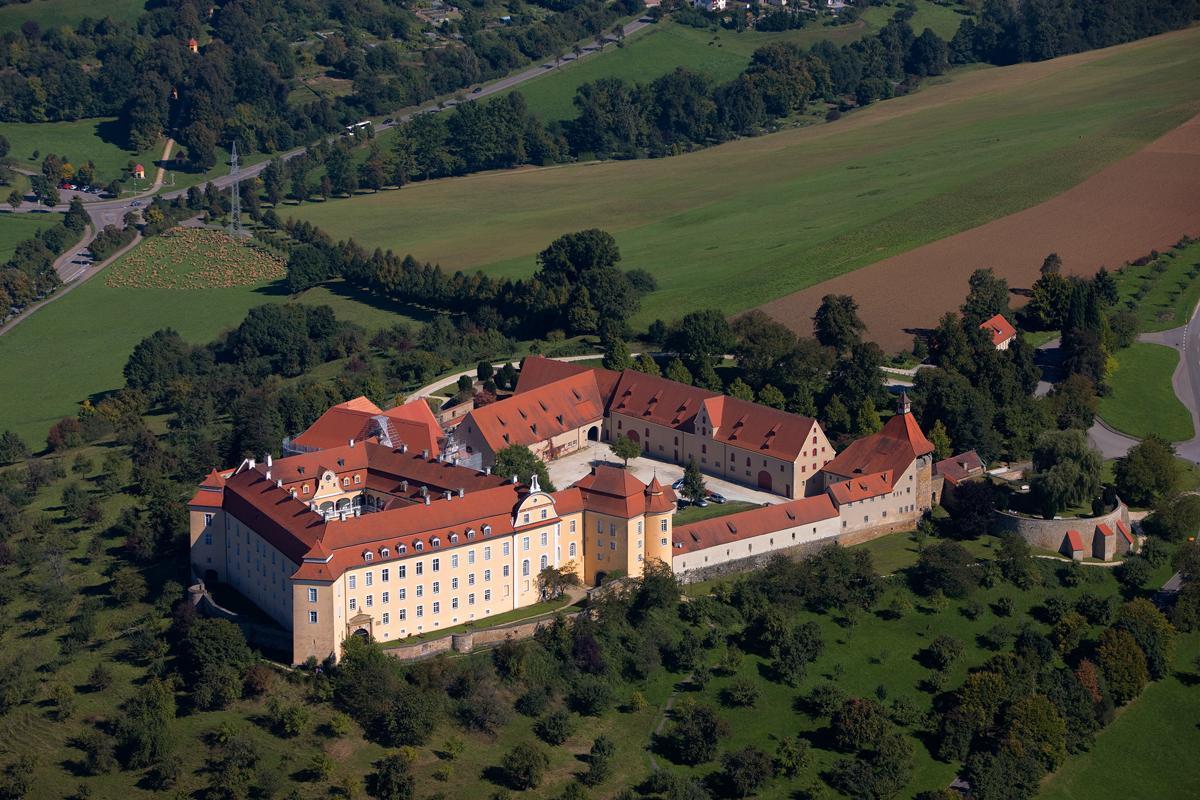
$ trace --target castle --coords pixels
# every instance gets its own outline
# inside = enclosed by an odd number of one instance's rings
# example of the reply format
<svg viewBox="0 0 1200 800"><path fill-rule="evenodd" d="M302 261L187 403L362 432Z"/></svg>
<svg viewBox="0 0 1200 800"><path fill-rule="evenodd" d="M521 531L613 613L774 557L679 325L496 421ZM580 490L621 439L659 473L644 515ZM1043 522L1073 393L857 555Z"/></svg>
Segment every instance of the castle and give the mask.
<svg viewBox="0 0 1200 800"><path fill-rule="evenodd" d="M589 586L611 575L638 576L651 558L668 564L684 581L747 564L772 552L825 541L847 544L914 527L936 497L931 445L912 416L906 397L879 433L860 439L836 455L817 421L628 370L619 374L528 358L514 397L471 411L448 438L412 403L384 413L362 397L334 407L304 433L288 441L290 457L247 460L234 469L210 472L189 503L192 569L207 583L223 582L235 589L292 634L292 662L338 655L345 638L360 635L387 643L530 606L545 598L537 577L548 568L568 572ZM546 458L623 434L640 442L648 457L678 462L694 457L704 472L773 491L783 502L674 528L675 493L654 479L647 485L620 467L599 464L571 486L554 492L491 474L490 460L502 442L526 444Z"/></svg>

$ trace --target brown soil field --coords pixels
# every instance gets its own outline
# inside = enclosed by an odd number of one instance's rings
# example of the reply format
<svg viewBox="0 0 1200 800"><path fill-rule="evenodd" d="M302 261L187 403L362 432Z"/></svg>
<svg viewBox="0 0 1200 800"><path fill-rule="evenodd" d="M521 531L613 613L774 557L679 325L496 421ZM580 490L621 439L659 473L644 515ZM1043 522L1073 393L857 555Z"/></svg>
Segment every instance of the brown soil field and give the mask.
<svg viewBox="0 0 1200 800"><path fill-rule="evenodd" d="M1185 235L1200 236L1200 119L1198 115L1130 156L1106 168L1054 198L1024 210L802 290L761 306L763 310L803 335L811 335L811 319L824 294L852 294L871 338L889 352L909 348L915 332L934 327L941 314L957 308L965 297L969 275L977 268L990 267L1009 282L1014 307L1025 301L1020 293L1036 280L1045 255L1055 251L1062 257L1067 274L1093 274L1101 265L1114 269L1155 249L1165 249Z"/></svg>

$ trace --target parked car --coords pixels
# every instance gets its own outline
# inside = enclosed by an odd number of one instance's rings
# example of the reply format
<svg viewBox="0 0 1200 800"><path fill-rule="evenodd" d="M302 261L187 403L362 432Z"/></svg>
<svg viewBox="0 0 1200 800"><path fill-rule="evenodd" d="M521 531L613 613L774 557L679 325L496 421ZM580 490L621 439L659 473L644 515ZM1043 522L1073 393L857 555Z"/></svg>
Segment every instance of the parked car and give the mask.
<svg viewBox="0 0 1200 800"><path fill-rule="evenodd" d="M695 501L693 504L701 508L708 507L709 503L707 500L702 498L698 501Z"/></svg>
<svg viewBox="0 0 1200 800"><path fill-rule="evenodd" d="M682 488L685 480L681 478L676 480L676 481L672 483L672 489L679 492Z"/></svg>
<svg viewBox="0 0 1200 800"><path fill-rule="evenodd" d="M717 504L723 504L727 502L727 499L722 495L718 493L714 492L709 492L707 496L707 500Z"/></svg>
<svg viewBox="0 0 1200 800"><path fill-rule="evenodd" d="M142 205L142 201L135 200L130 203L130 207L135 208L139 207Z"/></svg>
<svg viewBox="0 0 1200 800"><path fill-rule="evenodd" d="M388 118L385 119L383 124L387 125L391 125L395 122L394 118Z"/></svg>
<svg viewBox="0 0 1200 800"><path fill-rule="evenodd" d="M478 94L482 92L482 87L476 87L472 90L472 94Z"/></svg>

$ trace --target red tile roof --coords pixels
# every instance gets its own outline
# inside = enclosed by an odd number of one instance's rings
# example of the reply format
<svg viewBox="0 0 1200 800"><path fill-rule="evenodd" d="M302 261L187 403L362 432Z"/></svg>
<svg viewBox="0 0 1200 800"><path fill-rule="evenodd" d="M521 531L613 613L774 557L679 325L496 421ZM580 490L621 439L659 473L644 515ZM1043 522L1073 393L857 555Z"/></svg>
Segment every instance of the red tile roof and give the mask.
<svg viewBox="0 0 1200 800"><path fill-rule="evenodd" d="M288 491L277 486L276 481L265 478L265 468L244 469L229 478L224 491L224 509L252 530L293 562L299 563L323 534L326 524L322 515L309 509L306 503L292 497Z"/></svg>
<svg viewBox="0 0 1200 800"><path fill-rule="evenodd" d="M614 392L609 408L611 412L681 430L692 431L694 419L704 401L721 397L718 393L629 369L623 371Z"/></svg>
<svg viewBox="0 0 1200 800"><path fill-rule="evenodd" d="M708 519L675 528L673 534L673 554L678 555L767 534L838 517L838 512L828 495L819 495L778 504L773 504L728 515Z"/></svg>
<svg viewBox="0 0 1200 800"><path fill-rule="evenodd" d="M1117 520L1115 524L1122 537L1131 545L1135 542L1129 527L1123 520Z"/></svg>
<svg viewBox="0 0 1200 800"><path fill-rule="evenodd" d="M569 362L551 359L540 356L528 356L522 362L518 380L514 393L518 394L532 390L553 382L589 371L593 373L602 397L607 402L622 373L611 370L585 366L577 362Z"/></svg>
<svg viewBox="0 0 1200 800"><path fill-rule="evenodd" d="M467 415L494 453L513 444L529 445L544 441L562 433L598 422L603 418L604 406L594 374L588 370L473 410Z"/></svg>
<svg viewBox="0 0 1200 800"><path fill-rule="evenodd" d="M829 485L827 490L837 504L841 505L887 494L893 490L895 476L889 469L881 472L852 477Z"/></svg>
<svg viewBox="0 0 1200 800"><path fill-rule="evenodd" d="M1078 552L1084 550L1081 534L1075 530L1068 530L1066 535L1072 552Z"/></svg>
<svg viewBox="0 0 1200 800"><path fill-rule="evenodd" d="M1096 532L1106 538L1115 536L1113 530L1106 524L1100 524L1096 526Z"/></svg>
<svg viewBox="0 0 1200 800"><path fill-rule="evenodd" d="M402 443L421 450L429 450L431 455L438 455L438 441L441 429L424 399L419 398L383 412L367 398L359 397L332 407L307 429L292 440L294 444L305 448L326 449L348 444L351 439L359 441L385 433L389 436L392 445L397 447Z"/></svg>
<svg viewBox="0 0 1200 800"><path fill-rule="evenodd" d="M715 426L712 438L731 446L794 462L805 447L816 423L813 419L729 396L720 396L705 400L703 404L709 418Z"/></svg>
<svg viewBox="0 0 1200 800"><path fill-rule="evenodd" d="M593 467L592 471L576 482L575 486L581 494L584 507L594 511L629 518L643 513L669 510L675 504L675 493L668 487L662 487L655 478L649 487L624 468L601 464Z"/></svg>
<svg viewBox="0 0 1200 800"><path fill-rule="evenodd" d="M975 450L971 450L966 452L938 462L933 465L933 474L942 476L946 482L955 485L972 477L982 474L985 470L985 466Z"/></svg>
<svg viewBox="0 0 1200 800"><path fill-rule="evenodd" d="M911 413L898 413L889 419L880 432L855 440L833 459L822 468L823 472L842 478L891 471L891 480L897 480L917 457L930 454L934 449L919 427Z"/></svg>
<svg viewBox="0 0 1200 800"><path fill-rule="evenodd" d="M998 314L980 324L980 327L989 332L991 339L993 345L997 347L1016 336L1017 330L1002 314Z"/></svg>

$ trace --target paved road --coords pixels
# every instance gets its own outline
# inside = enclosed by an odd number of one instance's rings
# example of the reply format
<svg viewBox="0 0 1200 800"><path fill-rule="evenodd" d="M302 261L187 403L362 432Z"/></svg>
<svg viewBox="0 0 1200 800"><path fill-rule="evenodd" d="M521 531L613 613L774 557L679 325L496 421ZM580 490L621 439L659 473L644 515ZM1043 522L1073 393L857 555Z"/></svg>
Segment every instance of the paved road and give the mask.
<svg viewBox="0 0 1200 800"><path fill-rule="evenodd" d="M1179 456L1200 465L1200 325L1197 320L1197 314L1200 310L1199 304L1188 323L1181 327L1165 331L1141 334L1137 341L1159 344L1171 347L1179 352L1180 361L1172 378L1173 390L1191 415L1195 433L1192 439L1176 444Z"/></svg>

